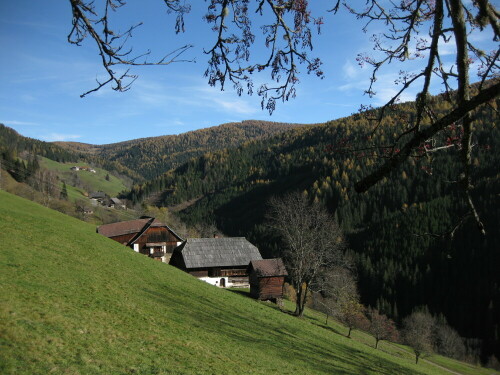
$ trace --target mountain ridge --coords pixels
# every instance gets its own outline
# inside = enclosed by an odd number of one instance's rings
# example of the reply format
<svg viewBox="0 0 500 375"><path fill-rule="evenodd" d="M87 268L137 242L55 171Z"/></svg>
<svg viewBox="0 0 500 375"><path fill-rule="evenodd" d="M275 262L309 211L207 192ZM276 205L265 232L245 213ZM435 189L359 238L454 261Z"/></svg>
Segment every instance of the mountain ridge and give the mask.
<svg viewBox="0 0 500 375"><path fill-rule="evenodd" d="M165 135L141 138L104 145L96 145L74 142L54 142L58 145L66 149L86 155L120 163L141 174L144 179L148 180L182 164L191 158L199 156L206 152L224 149L230 147L235 147L255 139L263 139L296 128L311 126L306 124L296 124L255 120L246 120L239 122L233 122L173 135Z"/></svg>

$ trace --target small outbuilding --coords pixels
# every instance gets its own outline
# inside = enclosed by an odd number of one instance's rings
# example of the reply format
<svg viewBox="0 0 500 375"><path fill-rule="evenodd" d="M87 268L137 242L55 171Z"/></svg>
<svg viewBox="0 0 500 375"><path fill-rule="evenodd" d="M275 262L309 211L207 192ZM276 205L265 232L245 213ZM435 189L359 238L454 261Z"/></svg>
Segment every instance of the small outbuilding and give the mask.
<svg viewBox="0 0 500 375"><path fill-rule="evenodd" d="M261 300L270 300L275 302L283 297L283 287L285 278L288 274L281 258L276 258L274 259L254 260L250 262L248 269L250 288L250 295L254 298Z"/></svg>

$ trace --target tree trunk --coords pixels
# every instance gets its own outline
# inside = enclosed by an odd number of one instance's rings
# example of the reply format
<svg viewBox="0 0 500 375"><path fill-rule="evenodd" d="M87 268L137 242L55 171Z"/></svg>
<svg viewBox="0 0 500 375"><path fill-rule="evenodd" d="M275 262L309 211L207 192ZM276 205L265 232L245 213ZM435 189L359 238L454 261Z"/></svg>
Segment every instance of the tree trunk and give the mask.
<svg viewBox="0 0 500 375"><path fill-rule="evenodd" d="M307 285L301 284L303 285L298 286L296 290L296 309L294 315L298 316L299 317L303 317L307 296L307 292L308 290Z"/></svg>
<svg viewBox="0 0 500 375"><path fill-rule="evenodd" d="M352 329L352 327L349 327L349 329L347 337L350 338L351 333Z"/></svg>
<svg viewBox="0 0 500 375"><path fill-rule="evenodd" d="M378 347L378 344L380 340L377 338L376 339L375 349L379 348Z"/></svg>
<svg viewBox="0 0 500 375"><path fill-rule="evenodd" d="M303 286L300 285L296 286L296 308L294 314L296 316L300 316L301 305L302 295L302 287Z"/></svg>

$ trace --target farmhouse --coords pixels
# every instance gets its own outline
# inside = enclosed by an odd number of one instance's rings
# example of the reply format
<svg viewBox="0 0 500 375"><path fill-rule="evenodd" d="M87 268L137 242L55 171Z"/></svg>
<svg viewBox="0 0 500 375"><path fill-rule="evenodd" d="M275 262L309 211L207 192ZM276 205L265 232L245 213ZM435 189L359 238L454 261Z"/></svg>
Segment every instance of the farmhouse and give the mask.
<svg viewBox="0 0 500 375"><path fill-rule="evenodd" d="M126 208L126 207L120 199L116 198L110 198L108 207L113 208L127 209Z"/></svg>
<svg viewBox="0 0 500 375"><path fill-rule="evenodd" d="M253 260L249 264L248 268L250 287L250 295L254 298L261 300L269 300L276 301L283 297L283 287L285 278L288 274L281 258L275 258L277 259Z"/></svg>
<svg viewBox="0 0 500 375"><path fill-rule="evenodd" d="M192 238L188 239L175 249L171 258L170 264L202 280L214 285L221 287L226 287L235 286L244 287L249 285L247 269L249 263L253 260L261 260L262 258L258 249L243 237L235 238Z"/></svg>
<svg viewBox="0 0 500 375"><path fill-rule="evenodd" d="M98 192L91 192L89 196L90 199L93 199L99 202L99 203L103 203L104 201L108 199L108 198L107 194L101 191L96 191Z"/></svg>
<svg viewBox="0 0 500 375"><path fill-rule="evenodd" d="M136 252L147 255L156 260L168 263L175 247L181 244L183 239L170 228L156 219L149 217L141 217L140 219L103 225L97 227L97 233L101 234L131 248Z"/></svg>

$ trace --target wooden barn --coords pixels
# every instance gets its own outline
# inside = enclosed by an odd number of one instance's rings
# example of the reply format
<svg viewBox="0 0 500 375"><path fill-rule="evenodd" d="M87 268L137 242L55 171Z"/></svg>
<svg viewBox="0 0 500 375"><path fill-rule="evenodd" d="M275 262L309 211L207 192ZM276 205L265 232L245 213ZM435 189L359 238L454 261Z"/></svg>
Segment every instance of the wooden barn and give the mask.
<svg viewBox="0 0 500 375"><path fill-rule="evenodd" d="M281 257L276 259L254 260L250 262L248 268L250 287L250 295L254 298L261 300L271 300L275 302L283 297L283 288L285 276L288 275Z"/></svg>
<svg viewBox="0 0 500 375"><path fill-rule="evenodd" d="M156 219L151 217L141 217L140 219L103 225L97 227L97 233L103 235L131 248L138 253L144 254L156 260L168 263L175 247L182 243L183 239L170 228Z"/></svg>
<svg viewBox="0 0 500 375"><path fill-rule="evenodd" d="M170 264L196 277L213 285L221 287L248 287L248 265L250 261L263 259L258 249L243 237L235 238L192 238L188 239L175 249L171 259Z"/></svg>

